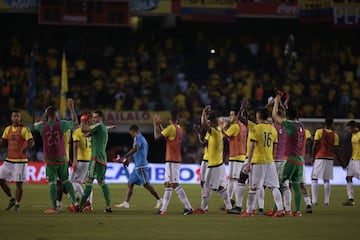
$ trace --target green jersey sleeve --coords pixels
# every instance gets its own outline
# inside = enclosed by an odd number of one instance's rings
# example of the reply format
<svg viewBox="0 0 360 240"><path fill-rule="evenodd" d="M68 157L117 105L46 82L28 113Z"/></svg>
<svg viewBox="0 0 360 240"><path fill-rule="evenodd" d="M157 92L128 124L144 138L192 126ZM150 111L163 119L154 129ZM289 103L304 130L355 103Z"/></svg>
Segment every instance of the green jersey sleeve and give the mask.
<svg viewBox="0 0 360 240"><path fill-rule="evenodd" d="M61 120L60 122L60 126L62 133L64 133L74 128L74 123L71 121Z"/></svg>
<svg viewBox="0 0 360 240"><path fill-rule="evenodd" d="M39 131L41 136L42 134L43 126L43 122L36 122L38 123L34 123L34 129L35 131Z"/></svg>

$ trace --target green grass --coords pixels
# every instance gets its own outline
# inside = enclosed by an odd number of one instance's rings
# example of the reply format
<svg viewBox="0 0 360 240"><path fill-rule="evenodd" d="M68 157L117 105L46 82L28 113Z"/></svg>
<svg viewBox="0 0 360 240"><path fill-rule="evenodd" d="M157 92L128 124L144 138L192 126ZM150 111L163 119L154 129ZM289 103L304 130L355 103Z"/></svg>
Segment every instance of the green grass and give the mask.
<svg viewBox="0 0 360 240"><path fill-rule="evenodd" d="M94 189L94 211L74 214L65 210L59 214L51 215L44 214L43 211L50 206L49 194L47 185L24 185L24 195L21 210L17 212L13 210L5 211L0 211L0 233L1 239L45 240L96 239L198 239L218 240L223 239L264 239L268 240L275 239L345 239L358 234L357 226L359 219L360 209L358 205L351 207L342 207L341 203L346 199L346 186L337 186L332 188L331 204L329 207L315 206L313 215L304 213L302 218L285 217L281 218L273 218L257 215L252 218L243 219L233 215L224 214L218 209L223 203L217 195L213 193L209 206L210 212L205 215L193 215L185 216L181 214L183 208L174 191L167 216L154 215L154 210L155 201L148 192L140 187L135 187L133 198L130 204L130 209L115 209L111 215L103 212L104 202L100 187L95 184ZM110 185L112 205L124 200L126 185ZM200 189L198 185L183 185L194 207L198 207L200 202ZM273 206L270 192L266 190L265 209ZM8 200L2 192L0 196L0 208L4 209L7 205ZM160 185L155 185L156 189L162 194L164 188ZM322 188L319 188L319 202L323 200ZM64 206L70 203L65 197ZM356 186L354 194L358 194ZM16 187L12 185L12 190Z"/></svg>

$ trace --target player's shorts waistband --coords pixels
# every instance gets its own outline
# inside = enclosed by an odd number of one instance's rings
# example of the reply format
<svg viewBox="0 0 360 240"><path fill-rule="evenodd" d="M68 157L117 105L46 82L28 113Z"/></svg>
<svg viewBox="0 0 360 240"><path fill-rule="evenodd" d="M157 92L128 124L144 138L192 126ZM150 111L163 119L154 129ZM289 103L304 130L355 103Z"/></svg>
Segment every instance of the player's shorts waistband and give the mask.
<svg viewBox="0 0 360 240"><path fill-rule="evenodd" d="M224 164L225 163L223 163L216 165L212 166L208 166L208 168L215 168L220 166Z"/></svg>
<svg viewBox="0 0 360 240"><path fill-rule="evenodd" d="M229 158L229 162L241 162L242 163L246 161L244 160L230 160Z"/></svg>
<svg viewBox="0 0 360 240"><path fill-rule="evenodd" d="M287 161L288 162L295 165L304 165L304 161L297 161L290 158L288 158Z"/></svg>
<svg viewBox="0 0 360 240"><path fill-rule="evenodd" d="M90 162L92 160L77 160L77 162Z"/></svg>
<svg viewBox="0 0 360 240"><path fill-rule="evenodd" d="M328 160L332 161L335 160L331 157L322 157L320 158L315 158L315 160Z"/></svg>
<svg viewBox="0 0 360 240"><path fill-rule="evenodd" d="M203 160L202 161L207 162L209 161L205 159L201 159Z"/></svg>
<svg viewBox="0 0 360 240"><path fill-rule="evenodd" d="M3 161L6 162L16 164L23 164L28 163L27 159L26 161L13 161L6 159Z"/></svg>
<svg viewBox="0 0 360 240"><path fill-rule="evenodd" d="M288 160L285 158L283 159L276 159L273 161L278 162L284 162Z"/></svg>

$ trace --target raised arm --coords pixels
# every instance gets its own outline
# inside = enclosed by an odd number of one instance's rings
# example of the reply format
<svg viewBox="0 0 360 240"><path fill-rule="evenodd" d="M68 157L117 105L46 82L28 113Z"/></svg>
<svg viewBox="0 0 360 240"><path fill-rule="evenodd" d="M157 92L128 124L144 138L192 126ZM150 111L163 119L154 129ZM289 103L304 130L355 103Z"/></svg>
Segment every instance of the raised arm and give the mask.
<svg viewBox="0 0 360 240"><path fill-rule="evenodd" d="M212 106L208 105L203 109L201 119L201 124L204 129L208 131L210 128L210 127L207 120L207 116L209 113L211 109L211 107Z"/></svg>
<svg viewBox="0 0 360 240"><path fill-rule="evenodd" d="M240 108L238 114L237 112L237 117L241 123L244 123L242 124L247 125L248 117L248 116L247 112L246 112L249 107L249 102L247 98L243 98L240 104Z"/></svg>
<svg viewBox="0 0 360 240"><path fill-rule="evenodd" d="M73 164L72 162L73 171L76 171L77 167L78 163L77 165L78 156L79 142L80 141L73 141Z"/></svg>
<svg viewBox="0 0 360 240"><path fill-rule="evenodd" d="M50 107L51 107L53 106L49 106L45 109L44 113L39 117L41 118L39 118L34 122L36 123L45 121L46 119L47 112Z"/></svg>
<svg viewBox="0 0 360 240"><path fill-rule="evenodd" d="M153 121L154 135L154 139L157 140L161 138L162 138L161 132L163 129L162 125L161 124L161 120L159 115L154 114L153 117Z"/></svg>
<svg viewBox="0 0 360 240"><path fill-rule="evenodd" d="M272 111L272 117L274 121L280 124L283 122L283 118L279 116L278 112L279 106L279 102L280 104L281 99L279 95L277 95L274 100L274 103Z"/></svg>
<svg viewBox="0 0 360 240"><path fill-rule="evenodd" d="M78 125L78 120L77 116L75 112L74 106L74 102L72 98L68 98L67 101L68 108L71 114L71 120L73 121L75 128L78 127L79 123Z"/></svg>

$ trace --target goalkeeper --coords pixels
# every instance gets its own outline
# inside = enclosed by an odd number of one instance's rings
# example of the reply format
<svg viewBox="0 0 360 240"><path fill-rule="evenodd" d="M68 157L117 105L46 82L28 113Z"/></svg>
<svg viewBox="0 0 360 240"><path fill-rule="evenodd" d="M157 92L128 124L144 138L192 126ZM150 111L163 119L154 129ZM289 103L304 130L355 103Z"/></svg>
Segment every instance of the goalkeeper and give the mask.
<svg viewBox="0 0 360 240"><path fill-rule="evenodd" d="M128 185L128 189L126 195L125 202L115 205L115 207L120 208L129 208L129 202L131 198L133 191L134 185L142 185L157 199L157 203L155 208L160 208L162 204L162 200L157 192L150 183L150 169L148 166L148 162L147 158L148 152L148 144L145 138L141 133L137 125L132 125L129 129L130 134L134 140L132 149L127 153L119 159L115 160L124 164L124 166L128 166L129 162L127 158L133 155L135 167L129 178Z"/></svg>

